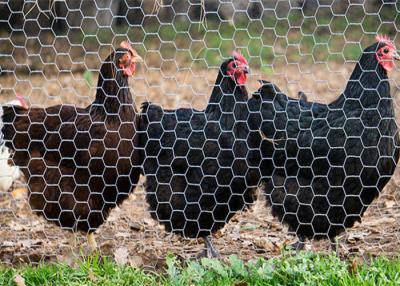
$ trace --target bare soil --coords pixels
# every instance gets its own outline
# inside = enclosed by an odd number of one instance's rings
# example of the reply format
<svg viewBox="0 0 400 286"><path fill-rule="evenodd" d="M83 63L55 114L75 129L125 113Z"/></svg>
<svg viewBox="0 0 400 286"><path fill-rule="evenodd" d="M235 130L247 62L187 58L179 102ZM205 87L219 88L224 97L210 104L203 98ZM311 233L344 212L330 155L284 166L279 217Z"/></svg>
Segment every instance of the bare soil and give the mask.
<svg viewBox="0 0 400 286"><path fill-rule="evenodd" d="M157 268L163 264L167 254L172 253L184 259L192 258L203 249L202 241L185 239L173 234L166 233L158 223L150 218L144 198L144 186L140 185L127 201L113 211L109 219L95 234L101 254L113 257L118 262L138 266ZM73 264L76 257L88 252L87 241L81 233L74 234L59 228L32 213L25 197L13 199L9 193L0 193L0 261L6 264L35 263L43 261L56 261ZM397 190L400 183L400 177L397 171L392 180L364 216L363 221L339 237L339 254L344 258L356 256L362 258L378 255L396 256L400 248L400 197ZM223 230L215 235L214 242L223 258L235 253L245 261L261 256L268 257L279 256L284 246L297 240L277 220L273 218L260 194L260 199L250 210L237 214ZM217 73L217 69L203 70L164 70L160 68L141 68L131 82L132 91L135 96L137 105L147 100L172 108L192 106L201 110L205 106ZM65 73L67 74L31 75L8 75L0 77L0 103L13 99L16 93L20 93L34 106L46 106L62 103L70 103L82 106L89 104L94 96L95 88L88 85L81 74ZM263 74L259 71L253 71L249 85L249 91L255 91L259 85L257 79L266 79L277 83L288 95L295 96L300 89L307 94L309 100L328 102L338 96L343 89L354 65L323 64L310 66L294 65L273 68L274 76ZM395 70L391 76L392 92L396 103L400 103L398 98L400 82L400 74ZM312 241L307 247L316 251L329 252L329 243L325 241ZM23 186L24 182L18 182L14 187Z"/></svg>

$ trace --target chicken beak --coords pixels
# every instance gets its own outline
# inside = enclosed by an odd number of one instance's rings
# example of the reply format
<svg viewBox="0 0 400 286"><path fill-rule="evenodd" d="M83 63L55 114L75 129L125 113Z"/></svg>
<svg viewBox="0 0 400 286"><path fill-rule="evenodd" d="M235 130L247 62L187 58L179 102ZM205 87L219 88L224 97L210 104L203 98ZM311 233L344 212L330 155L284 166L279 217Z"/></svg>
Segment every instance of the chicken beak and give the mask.
<svg viewBox="0 0 400 286"><path fill-rule="evenodd" d="M249 74L251 73L250 67L249 66L245 66L244 69L244 73Z"/></svg>
<svg viewBox="0 0 400 286"><path fill-rule="evenodd" d="M143 58L136 54L131 60L133 63L142 63L144 61Z"/></svg>
<svg viewBox="0 0 400 286"><path fill-rule="evenodd" d="M396 51L393 56L393 59L399 61L400 61L400 56L398 52Z"/></svg>

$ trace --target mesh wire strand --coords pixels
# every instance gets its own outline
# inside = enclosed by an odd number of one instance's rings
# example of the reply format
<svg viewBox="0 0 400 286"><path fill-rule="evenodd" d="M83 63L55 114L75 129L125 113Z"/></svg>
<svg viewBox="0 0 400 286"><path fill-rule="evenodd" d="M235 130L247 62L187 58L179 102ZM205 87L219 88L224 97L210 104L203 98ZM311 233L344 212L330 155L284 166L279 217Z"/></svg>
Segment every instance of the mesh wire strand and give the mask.
<svg viewBox="0 0 400 286"><path fill-rule="evenodd" d="M247 260L257 256L277 257L285 246L297 241L296 235L309 238L307 248L319 251L329 251L329 237L338 230L339 254L343 256L396 255L399 248L397 173L395 166L397 141L393 130L397 115L398 73L396 67L382 83L367 87L356 97L346 91L342 104L331 104L341 96L364 49L374 44L376 34L388 34L396 45L398 38L400 5L394 1L253 1L129 1L56 1L0 1L0 73L1 103L11 102L19 94L33 109L61 105L59 109L45 111L38 119L27 118L26 127L14 124L18 117L0 127L12 129L13 136L7 140L13 148L0 147L0 260L5 263L37 263L41 261L66 261L84 245L86 232L96 230L95 235L101 254L114 257L126 252L132 265L158 267L157 260L172 252L188 259L203 250L202 238L212 232L216 249L224 256L234 253ZM139 63L124 92L129 89L133 102L96 83L103 76L99 69L124 39L128 40L144 61ZM230 89L221 84L219 88L222 95L208 105L219 72L225 72L221 64L231 58L235 49L240 50L251 68L246 85L250 102L240 98L238 87ZM92 116L90 107L99 89L116 100L117 110L104 108L106 100L93 104L103 111L102 116ZM269 99L258 93L261 78L277 85ZM17 153L25 155L24 175L20 174L9 159ZM381 87L389 82L391 98L385 98ZM30 202L34 196L43 197L39 209ZM88 217L80 217L78 208L89 208ZM118 74L118 58L112 57L114 72ZM362 86L368 82L361 77L354 82ZM138 182L132 170L143 171ZM143 102L150 102L145 113L141 113ZM127 83L111 79L118 88ZM136 118L132 114L132 103L136 105ZM47 214L50 208L55 209L56 216ZM45 145L51 136L56 144ZM81 120L89 122L84 129ZM44 193L37 185L46 186ZM207 111L212 104L213 114ZM19 134L22 139L12 141Z"/></svg>

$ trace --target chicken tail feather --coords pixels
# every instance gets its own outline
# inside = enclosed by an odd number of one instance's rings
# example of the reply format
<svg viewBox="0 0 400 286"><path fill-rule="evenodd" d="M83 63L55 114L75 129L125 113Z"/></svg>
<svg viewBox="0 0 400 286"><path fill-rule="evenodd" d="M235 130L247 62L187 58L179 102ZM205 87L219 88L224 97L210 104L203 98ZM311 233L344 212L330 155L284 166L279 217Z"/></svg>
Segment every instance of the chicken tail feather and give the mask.
<svg viewBox="0 0 400 286"><path fill-rule="evenodd" d="M141 105L141 113L147 113L147 109L148 111L150 104L151 106L151 102L143 102Z"/></svg>
<svg viewBox="0 0 400 286"><path fill-rule="evenodd" d="M5 144L4 140L10 139L12 138L7 138L11 136L8 131L11 131L12 128L3 128L5 123L8 124L12 124L14 121L17 114L21 114L25 112L28 108L27 104L19 94L17 94L17 98L11 101L6 103L2 106L0 106L0 145L4 145ZM10 132L13 133L15 132Z"/></svg>
<svg viewBox="0 0 400 286"><path fill-rule="evenodd" d="M148 113L151 103L152 102L144 102L141 104L140 111L140 118L138 126L139 126L139 130L147 130L147 126L149 123Z"/></svg>

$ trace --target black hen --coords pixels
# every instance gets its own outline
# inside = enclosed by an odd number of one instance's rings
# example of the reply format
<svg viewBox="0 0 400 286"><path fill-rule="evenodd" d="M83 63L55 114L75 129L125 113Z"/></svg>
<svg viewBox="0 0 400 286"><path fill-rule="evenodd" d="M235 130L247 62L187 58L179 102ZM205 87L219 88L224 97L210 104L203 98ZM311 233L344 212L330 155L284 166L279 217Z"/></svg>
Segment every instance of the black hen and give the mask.
<svg viewBox="0 0 400 286"><path fill-rule="evenodd" d="M92 233L106 220L110 210L125 199L134 188L138 181L140 173L139 153L136 148L139 138L135 134L138 120L132 96L129 90L128 79L135 71L137 61L142 60L127 42L123 42L120 48L106 58L100 70L95 101L85 109L62 105L45 108L26 109L19 106L2 106L4 125L2 129L6 146L13 150L12 162L20 167L26 178L29 188L29 204L34 212L64 228ZM93 243L92 234L88 243Z"/></svg>
<svg viewBox="0 0 400 286"><path fill-rule="evenodd" d="M261 130L264 136L275 141L275 149L272 159L275 170L264 170L264 176L268 176L272 173L272 180L267 179L264 187L268 202L272 207L272 213L289 226L289 230L296 233L300 240L295 247L303 247L305 238L333 238L362 218L367 208L385 186L393 174L399 157L397 128L387 72L393 68L393 59L398 59L395 47L386 37L379 37L378 42L365 49L351 76L345 89L338 99L327 105L289 98L271 83L265 82L250 101L250 108L253 112L250 121L256 127L262 124Z"/></svg>
<svg viewBox="0 0 400 286"><path fill-rule="evenodd" d="M223 227L236 212L243 209L254 201L255 191L260 179L258 168L260 156L256 146L248 146L247 141L251 135L247 124L248 110L247 105L248 95L244 85L247 79L247 60L241 55L235 52L235 58L225 61L221 67L206 110L200 111L189 109L165 110L161 107L148 103L143 104L143 117L140 122L140 130L146 132L141 135L140 145L145 151L143 168L146 179L146 195L152 217L164 225L167 231L191 238L204 237L208 256L218 255L207 236Z"/></svg>

